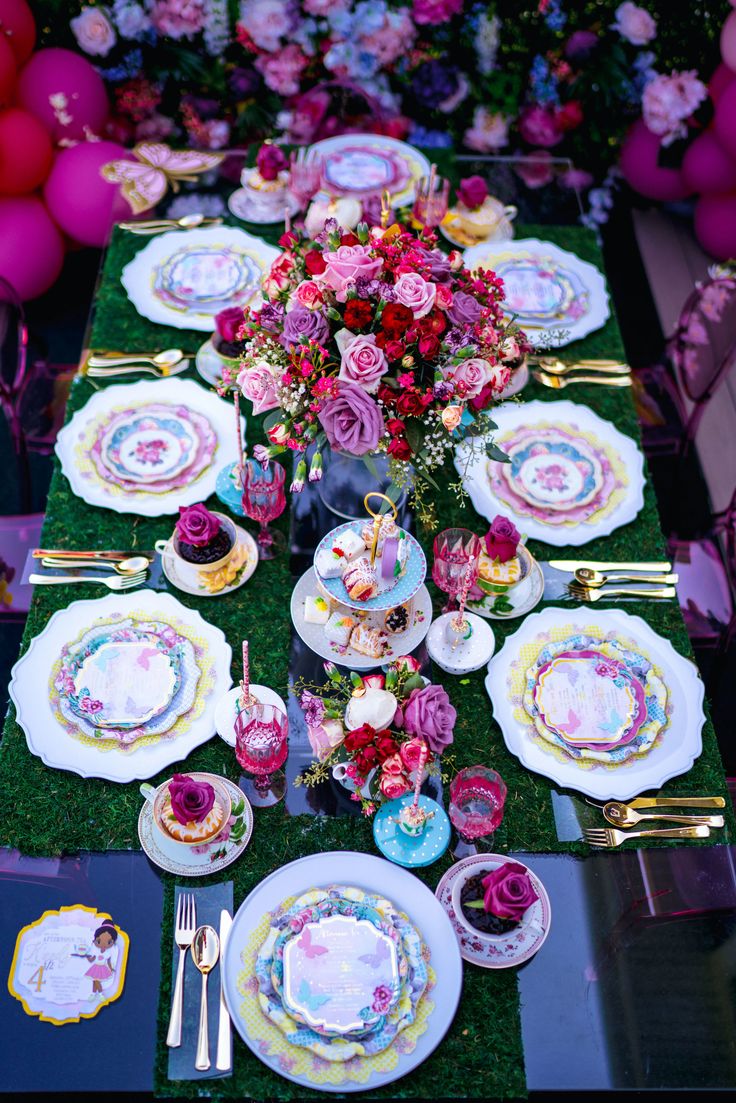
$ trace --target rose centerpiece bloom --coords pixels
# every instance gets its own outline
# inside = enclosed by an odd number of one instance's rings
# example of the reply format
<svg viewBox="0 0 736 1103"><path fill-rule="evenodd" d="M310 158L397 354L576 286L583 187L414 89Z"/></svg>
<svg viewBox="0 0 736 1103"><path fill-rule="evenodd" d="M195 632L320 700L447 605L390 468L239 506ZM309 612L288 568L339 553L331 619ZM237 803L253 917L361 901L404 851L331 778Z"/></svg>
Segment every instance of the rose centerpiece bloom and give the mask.
<svg viewBox="0 0 736 1103"><path fill-rule="evenodd" d="M496 936L507 934L522 922L527 911L539 898L528 869L519 863L507 861L493 869L473 867L464 881L459 884L452 902L461 909L462 917L470 927L482 934Z"/></svg>
<svg viewBox="0 0 736 1103"><path fill-rule="evenodd" d="M201 502L192 506L179 508L179 517L175 526L174 551L184 559L195 564L213 564L225 557L233 546L233 524L223 517L224 525L219 516L209 511Z"/></svg>
<svg viewBox="0 0 736 1103"><path fill-rule="evenodd" d="M198 781L190 775L182 774L175 774L169 784L168 789L172 812L179 823L184 824L192 822L200 822L205 819L215 804L215 789L209 782Z"/></svg>

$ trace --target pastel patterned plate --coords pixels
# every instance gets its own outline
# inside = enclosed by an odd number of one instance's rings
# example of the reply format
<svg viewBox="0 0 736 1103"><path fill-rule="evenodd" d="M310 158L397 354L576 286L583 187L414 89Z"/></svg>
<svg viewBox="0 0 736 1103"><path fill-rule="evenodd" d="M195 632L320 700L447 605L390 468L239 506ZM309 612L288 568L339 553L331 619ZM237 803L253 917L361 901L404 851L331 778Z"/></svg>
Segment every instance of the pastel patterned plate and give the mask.
<svg viewBox="0 0 736 1103"><path fill-rule="evenodd" d="M177 644L170 648L156 633L136 631L134 639L116 639L114 633L97 641L95 647L81 659L74 681L74 694L68 698L74 711L93 718L97 727L135 727L145 724L166 710L181 682L181 672Z"/></svg>
<svg viewBox="0 0 736 1103"><path fill-rule="evenodd" d="M452 892L454 883L459 874L475 867L492 870L510 861L523 865L516 857L493 854L475 854L463 859L454 865L444 874L437 887L435 895L445 910L452 924L463 959L468 962L488 969L499 969L519 966L537 953L547 938L551 924L551 906L548 894L542 882L530 868L526 867L539 898L528 910L522 923L514 930L499 938L485 939L473 936L466 926L458 921L452 902Z"/></svg>
<svg viewBox="0 0 736 1103"><path fill-rule="evenodd" d="M225 304L240 305L253 296L259 285L262 273L251 258L227 247L212 245L195 249L185 246L163 263L157 272L154 283L155 294L167 305L188 309L192 308L215 313Z"/></svg>
<svg viewBox="0 0 736 1103"><path fill-rule="evenodd" d="M427 569L426 558L422 547L411 534L406 533L406 538L409 548L409 553L404 573L394 585L366 601L354 601L348 595L341 577L325 579L317 573L321 583L333 598L341 604L355 610L384 611L402 604L414 597L424 582ZM365 521L356 520L348 522L330 531L322 538L315 552L315 560L320 551L330 547L336 538L347 530L351 530L359 534L366 525Z"/></svg>
<svg viewBox="0 0 736 1103"><path fill-rule="evenodd" d="M538 670L533 697L541 722L571 746L599 745L610 750L628 736L633 739L646 716L646 704L644 688L623 663L609 658L598 650L562 651Z"/></svg>
<svg viewBox="0 0 736 1103"><path fill-rule="evenodd" d="M518 442L507 449L511 464L502 464L503 475L517 495L532 505L548 510L566 512L574 508L586 505L600 493L603 483L603 471L600 460L593 448L587 448L582 440L566 439L562 432L557 439L552 439L552 433L548 431L537 436Z"/></svg>
<svg viewBox="0 0 736 1103"><path fill-rule="evenodd" d="M122 413L115 418L100 442L100 456L105 467L115 475L132 483L148 483L171 479L192 465L200 440L193 422L172 408L163 415L147 411L132 418Z"/></svg>
<svg viewBox="0 0 736 1103"><path fill-rule="evenodd" d="M420 151L408 144L383 135L369 134L347 134L319 141L312 146L312 151L324 159L323 186L330 194L359 196L376 195L387 189L391 194L392 204L397 207L410 204L414 197L416 181L422 176L429 175L430 167L429 161Z"/></svg>

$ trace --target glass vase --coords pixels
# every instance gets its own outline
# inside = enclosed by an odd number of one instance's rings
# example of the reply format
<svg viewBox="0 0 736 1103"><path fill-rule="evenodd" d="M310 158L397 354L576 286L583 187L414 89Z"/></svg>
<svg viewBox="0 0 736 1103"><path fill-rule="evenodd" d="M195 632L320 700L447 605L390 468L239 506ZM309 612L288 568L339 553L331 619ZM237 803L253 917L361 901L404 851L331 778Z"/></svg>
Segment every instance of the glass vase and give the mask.
<svg viewBox="0 0 736 1103"><path fill-rule="evenodd" d="M384 454L372 453L364 457L358 457L331 449L326 445L323 454L323 476L318 485L320 498L328 510L342 520L365 520L366 512L364 501L365 495L371 492L383 493L390 497L400 510L406 500L406 490L393 485L388 473L388 459Z"/></svg>

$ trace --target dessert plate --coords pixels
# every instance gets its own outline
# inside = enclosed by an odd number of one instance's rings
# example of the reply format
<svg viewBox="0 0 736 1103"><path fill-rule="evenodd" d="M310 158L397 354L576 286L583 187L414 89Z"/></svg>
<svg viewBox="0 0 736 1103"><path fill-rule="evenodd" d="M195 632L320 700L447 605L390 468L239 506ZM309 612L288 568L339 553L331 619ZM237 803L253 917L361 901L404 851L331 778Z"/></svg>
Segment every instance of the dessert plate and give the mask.
<svg viewBox="0 0 736 1103"><path fill-rule="evenodd" d="M411 534L406 533L406 540L408 551L404 572L393 585L385 589L386 583L381 583L379 571L379 593L365 601L356 601L349 597L342 577L323 578L315 566L315 571L321 583L334 600L353 610L384 611L402 604L414 597L424 582L427 567L425 554L420 544ZM367 522L357 520L348 522L328 532L321 540L315 552L315 563L320 552L330 548L336 539L345 532L352 531L358 534L366 527ZM380 562L378 557L376 563L377 570Z"/></svg>
<svg viewBox="0 0 736 1103"><path fill-rule="evenodd" d="M322 140L312 145L312 151L323 158L323 188L331 194L359 196L378 195L385 190L390 191L392 206L397 207L410 204L414 199L416 180L430 173L430 163L421 152L409 144L383 135L369 134L346 134Z"/></svg>
<svg viewBox="0 0 736 1103"><path fill-rule="evenodd" d="M173 478L192 465L201 440L192 421L182 412L163 409L162 413L152 411L130 418L124 414L116 415L100 440L99 453L104 467L115 476L132 483L155 483Z"/></svg>
<svg viewBox="0 0 736 1103"><path fill-rule="evenodd" d="M536 434L531 433L521 441L517 441L507 452L511 463L503 465L503 476L517 495L532 505L548 510L565 512L587 504L599 494L603 484L603 471L600 458L592 447L588 448L582 440L566 439L566 435L548 430Z"/></svg>
<svg viewBox="0 0 736 1103"><path fill-rule="evenodd" d="M154 632L136 632L134 639L115 639L113 633L101 639L80 662L74 681L74 694L69 698L73 711L93 718L97 727L137 727L155 718L167 709L180 683L180 669L177 657Z"/></svg>

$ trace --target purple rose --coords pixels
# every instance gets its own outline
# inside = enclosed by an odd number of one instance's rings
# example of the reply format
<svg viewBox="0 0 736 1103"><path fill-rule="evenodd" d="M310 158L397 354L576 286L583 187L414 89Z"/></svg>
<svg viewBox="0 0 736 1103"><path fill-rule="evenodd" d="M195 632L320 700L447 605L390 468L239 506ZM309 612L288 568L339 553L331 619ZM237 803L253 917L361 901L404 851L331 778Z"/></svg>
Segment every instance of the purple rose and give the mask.
<svg viewBox="0 0 736 1103"><path fill-rule="evenodd" d="M482 883L485 889L483 910L500 918L519 921L530 906L538 899L538 895L531 882L528 871L524 866L514 862L506 862L483 878Z"/></svg>
<svg viewBox="0 0 736 1103"><path fill-rule="evenodd" d="M283 324L284 314L284 305L279 302L272 303L265 302L259 313L258 319L262 328L275 334Z"/></svg>
<svg viewBox="0 0 736 1103"><path fill-rule="evenodd" d="M459 201L469 210L475 210L481 207L489 193L487 185L484 179L477 175L463 179L457 189L457 196Z"/></svg>
<svg viewBox="0 0 736 1103"><path fill-rule="evenodd" d="M434 249L427 252L423 258L429 269L431 279L436 283L445 283L450 282L452 275L452 270L450 262L447 256L440 249Z"/></svg>
<svg viewBox="0 0 736 1103"><path fill-rule="evenodd" d="M244 311L239 307L230 307L218 313L215 317L216 326L219 334L223 341L230 342L237 341L239 332L245 321Z"/></svg>
<svg viewBox="0 0 736 1103"><path fill-rule="evenodd" d="M360 457L375 450L384 431L384 419L380 409L374 400L370 398L360 386L351 382L341 381L338 385L338 394L326 402L318 416L331 447Z"/></svg>
<svg viewBox="0 0 736 1103"><path fill-rule="evenodd" d="M215 790L209 782L199 782L189 775L175 774L168 787L172 811L176 819L183 824L202 821L208 815L215 803Z"/></svg>
<svg viewBox="0 0 736 1103"><path fill-rule="evenodd" d="M259 149L256 159L257 169L264 180L270 181L275 180L280 172L288 169L288 159L279 146L271 144L265 144Z"/></svg>
<svg viewBox="0 0 736 1103"><path fill-rule="evenodd" d="M453 298L453 302L446 313L453 325L462 327L472 325L479 320L482 307L475 297L466 292L458 291Z"/></svg>
<svg viewBox="0 0 736 1103"><path fill-rule="evenodd" d="M203 546L207 544L216 536L220 529L220 519L210 512L203 504L199 503L188 507L179 507L179 517L175 527L180 540L188 544L196 546Z"/></svg>
<svg viewBox="0 0 736 1103"><path fill-rule="evenodd" d="M420 64L416 70L412 82L412 90L416 98L423 107L431 109L438 109L442 103L455 95L460 87L457 73L438 60L433 59Z"/></svg>
<svg viewBox="0 0 736 1103"><path fill-rule="evenodd" d="M342 349L339 379L358 384L368 393L377 392L382 376L388 371L388 363L383 350L376 345L376 338L374 333L355 337Z"/></svg>
<svg viewBox="0 0 736 1103"><path fill-rule="evenodd" d="M520 539L520 534L511 521L502 515L497 515L494 520L484 538L487 554L493 559L498 558L501 563L506 562L515 556Z"/></svg>
<svg viewBox="0 0 736 1103"><path fill-rule="evenodd" d="M453 732L457 714L442 686L429 684L420 689L413 690L402 709L403 728L410 735L424 738L432 752L439 755L453 742Z"/></svg>
<svg viewBox="0 0 736 1103"><path fill-rule="evenodd" d="M324 344L329 336L329 324L320 310L311 310L301 305L299 305L285 315L281 342L287 349L299 345L301 337L313 340L320 344Z"/></svg>

